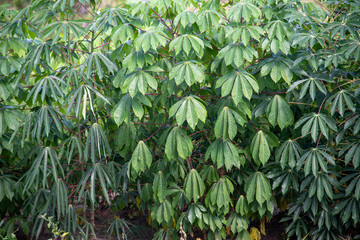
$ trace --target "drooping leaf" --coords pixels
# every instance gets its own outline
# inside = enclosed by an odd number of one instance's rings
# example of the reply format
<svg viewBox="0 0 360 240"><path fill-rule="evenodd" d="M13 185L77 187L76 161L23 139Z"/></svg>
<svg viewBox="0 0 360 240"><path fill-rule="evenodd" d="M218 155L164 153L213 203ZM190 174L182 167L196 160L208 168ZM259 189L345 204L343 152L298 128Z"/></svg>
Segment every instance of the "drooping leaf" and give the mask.
<svg viewBox="0 0 360 240"><path fill-rule="evenodd" d="M271 186L268 180L263 173L259 172L255 172L249 176L245 183L245 190L247 199L249 203L249 204L256 200L259 204L260 205L264 204L267 200L268 202L272 196Z"/></svg>
<svg viewBox="0 0 360 240"><path fill-rule="evenodd" d="M267 108L267 112L266 114L269 121L273 126L277 125L282 129L287 126L292 125L294 121L294 116L292 111L290 108L289 104L279 95L275 95L270 102Z"/></svg>
<svg viewBox="0 0 360 240"><path fill-rule="evenodd" d="M143 172L150 167L150 166L152 162L152 155L150 151L144 142L145 141L139 141L138 145L137 146L134 151L130 161L131 161L131 165L137 173L139 173Z"/></svg>
<svg viewBox="0 0 360 240"><path fill-rule="evenodd" d="M240 102L243 96L250 100L254 91L256 94L259 90L259 87L254 77L250 74L245 71L241 70L236 70L218 79L215 86L217 88L221 87L221 93L222 97L226 96L231 93L232 98L236 106Z"/></svg>
<svg viewBox="0 0 360 240"><path fill-rule="evenodd" d="M188 174L185 180L184 185L185 192L186 196L189 200L193 200L196 203L199 198L204 194L205 189L205 185L203 181L198 173L195 169L192 169Z"/></svg>

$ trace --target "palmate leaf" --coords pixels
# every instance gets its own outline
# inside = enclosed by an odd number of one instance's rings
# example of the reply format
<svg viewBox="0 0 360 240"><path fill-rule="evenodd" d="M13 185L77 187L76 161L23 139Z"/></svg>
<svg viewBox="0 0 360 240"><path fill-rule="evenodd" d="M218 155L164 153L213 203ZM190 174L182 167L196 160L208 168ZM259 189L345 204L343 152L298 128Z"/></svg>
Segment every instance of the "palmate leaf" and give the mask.
<svg viewBox="0 0 360 240"><path fill-rule="evenodd" d="M358 141L354 141L356 142L350 142L339 151L339 157L343 156L345 154L345 160L345 164L347 165L352 161L354 168L358 168L360 165L360 142ZM346 152L347 152L346 155L345 152Z"/></svg>
<svg viewBox="0 0 360 240"><path fill-rule="evenodd" d="M114 43L118 41L119 40L121 44L122 44L129 40L130 39L134 39L134 36L135 28L132 24L128 23L120 25L119 25L113 28L112 30L111 41Z"/></svg>
<svg viewBox="0 0 360 240"><path fill-rule="evenodd" d="M99 52L96 52L91 54L85 59L84 63L80 67L83 74L84 72L87 77L88 78L92 78L92 75L96 72L97 76L101 79L105 78L104 77L104 71L105 69L113 75L116 70L117 72L117 66L106 57L103 53Z"/></svg>
<svg viewBox="0 0 360 240"><path fill-rule="evenodd" d="M68 201L67 186L64 182L64 181L59 178L54 184L52 189L53 197L53 204L54 208L56 206L57 219L59 220L60 218L66 214L66 212L68 205Z"/></svg>
<svg viewBox="0 0 360 240"><path fill-rule="evenodd" d="M14 180L12 175L2 175L0 178L0 201L1 203L3 199L6 198L11 201L12 201L13 198L16 192L16 188L15 190L16 185L16 181Z"/></svg>
<svg viewBox="0 0 360 240"><path fill-rule="evenodd" d="M352 127L353 133L355 136L360 130L360 114L355 114L354 116L347 120L345 124L344 125L344 130L348 130L351 126Z"/></svg>
<svg viewBox="0 0 360 240"><path fill-rule="evenodd" d="M238 168L240 167L240 163L239 154L237 148L229 141L225 141L221 139L218 139L212 143L207 150L205 155L205 159L208 159L211 155L211 158L216 165L218 169L224 166L225 166L228 171L234 166Z"/></svg>
<svg viewBox="0 0 360 240"><path fill-rule="evenodd" d="M84 151L85 161L88 161L90 156L92 163L94 164L109 155L110 155L111 151L106 135L102 128L98 123L94 123L90 128L88 131L87 139L86 140L85 147Z"/></svg>
<svg viewBox="0 0 360 240"><path fill-rule="evenodd" d="M141 50L139 51L134 51L130 53L130 54L126 56L122 63L123 64L123 68L127 68L129 73L133 72L138 68L143 68L147 65L151 65L153 62L153 57L151 54L147 53L145 53Z"/></svg>
<svg viewBox="0 0 360 240"><path fill-rule="evenodd" d="M269 201L272 196L271 186L268 180L264 174L260 172L255 172L249 176L245 183L245 190L247 199L249 203L249 204L256 200L257 202L260 206L264 203L268 201Z"/></svg>
<svg viewBox="0 0 360 240"><path fill-rule="evenodd" d="M183 124L185 120L186 120L190 127L194 130L200 119L204 124L207 116L207 112L205 106L200 102L202 101L199 97L192 95L191 96L185 97L183 98L172 106L169 111L169 117L177 116L176 117L176 121L179 126Z"/></svg>
<svg viewBox="0 0 360 240"><path fill-rule="evenodd" d="M336 110L338 111L341 116L343 116L346 109L346 107L353 112L357 111L356 110L356 107L352 99L352 94L347 90L342 90L334 94L326 101L325 106L325 107L328 106L331 102L331 105L330 112L332 116L335 114Z"/></svg>
<svg viewBox="0 0 360 240"><path fill-rule="evenodd" d="M282 169L285 169L286 166L289 166L292 170L296 165L297 161L299 160L303 153L301 146L295 141L294 141L290 139L289 140L283 143L277 150L275 159L280 162Z"/></svg>
<svg viewBox="0 0 360 240"><path fill-rule="evenodd" d="M109 104L110 104L106 97L96 90L91 86L86 84L84 84L76 88L69 94L68 99L72 98L71 99L66 110L66 113L69 113L73 109L75 113L75 117L82 116L85 120L87 116L87 111L88 105L90 105L90 109L94 116L96 116L95 112L94 103L94 95L95 95L100 99Z"/></svg>
<svg viewBox="0 0 360 240"><path fill-rule="evenodd" d="M293 76L291 69L293 65L293 63L290 59L286 59L282 57L279 57L275 58L269 59L269 61L262 66L261 71L261 76L265 76L269 74L270 72L270 76L272 80L276 83L282 78L288 83L290 84L292 80Z"/></svg>
<svg viewBox="0 0 360 240"><path fill-rule="evenodd" d="M262 164L265 165L269 159L271 154L271 148L277 146L278 144L278 139L277 141L275 134L274 136L269 133L265 133L265 132L261 130L257 132L253 138L250 146L250 150L252 154L252 156L256 164L258 165Z"/></svg>
<svg viewBox="0 0 360 240"><path fill-rule="evenodd" d="M251 47L243 45L245 44L239 43L231 43L219 51L218 56L217 54L217 59L222 59L225 63L227 66L231 65L235 68L239 68L243 65L245 60L251 63L253 59L258 57L258 53Z"/></svg>
<svg viewBox="0 0 360 240"><path fill-rule="evenodd" d="M21 144L23 145L26 140L30 140L30 138L35 139L39 142L41 142L41 137L48 136L50 135L50 131L54 132L60 135L62 132L62 123L59 121L62 115L57 109L52 106L42 106L39 110L35 112L31 112L24 117L21 122L19 126L23 126L22 133L22 139ZM13 141L19 129L20 128L16 128L11 138L10 142Z"/></svg>
<svg viewBox="0 0 360 240"><path fill-rule="evenodd" d="M71 33L78 39L87 32L78 24L81 23L87 23L83 20L66 20L64 21L57 21L53 23L45 25L42 30L44 33L43 38L47 38L53 35L52 44L55 44L59 39L62 34L62 40L67 44L70 39Z"/></svg>
<svg viewBox="0 0 360 240"><path fill-rule="evenodd" d="M64 174L62 166L60 162L54 149L47 147L38 147L31 152L29 156L30 158L36 151L37 153L36 157L31 166L24 176L24 186L23 193L29 189L33 187L38 190L40 183L43 188L47 188L49 185L48 170L48 166L51 167L52 176L54 181L58 181L58 177L63 177ZM42 174L42 182L41 180L41 172Z"/></svg>
<svg viewBox="0 0 360 240"><path fill-rule="evenodd" d="M250 209L249 208L247 200L245 196L244 195L240 195L237 202L235 207L235 211L241 215L242 216L246 216L248 213Z"/></svg>
<svg viewBox="0 0 360 240"><path fill-rule="evenodd" d="M167 186L167 182L163 173L164 172L159 171L155 176L153 183L153 186L152 186L155 200L161 203L165 200L167 193L166 194Z"/></svg>
<svg viewBox="0 0 360 240"><path fill-rule="evenodd" d="M98 15L94 24L95 28L99 29L100 30L105 31L110 28L114 26L120 25L128 23L131 19L128 15L128 10L125 8L118 6L117 7L109 8L102 9Z"/></svg>
<svg viewBox="0 0 360 240"><path fill-rule="evenodd" d="M358 224L360 221L360 213L359 215L360 209L360 204L359 199L357 199L351 196L340 200L343 200L337 204L334 208L332 213L338 215L336 214L340 214L341 222L344 224L348 224L350 221L350 216L351 218L354 226Z"/></svg>
<svg viewBox="0 0 360 240"><path fill-rule="evenodd" d="M249 1L243 0L242 1L234 5L229 9L228 14L229 18L231 22L237 22L241 23L243 18L246 22L250 22L250 20L254 20L258 19L261 15L261 10L256 6Z"/></svg>
<svg viewBox="0 0 360 240"><path fill-rule="evenodd" d="M145 69L139 69L129 74L124 77L124 81L121 87L122 90L129 93L131 97L133 97L139 92L144 95L148 90L149 87L153 89L157 89L158 85L157 80L151 75L146 71L154 72L150 67L148 71L147 68L143 68ZM155 69L154 71L162 71L162 69Z"/></svg>
<svg viewBox="0 0 360 240"><path fill-rule="evenodd" d="M248 25L229 23L231 24L226 25L228 28L226 32L226 38L230 39L232 43L233 42L240 42L240 41L246 46L248 46L250 41L250 37L259 41L262 34L263 36L265 31L261 28L255 25Z"/></svg>
<svg viewBox="0 0 360 240"><path fill-rule="evenodd" d="M358 36L357 38L345 40L347 41L344 44L343 43L340 51L342 55L343 53L347 59L352 58L354 58L355 61L358 61L360 58L360 40Z"/></svg>
<svg viewBox="0 0 360 240"><path fill-rule="evenodd" d="M69 165L73 157L77 152L79 160L80 159L82 159L83 155L83 153L84 145L79 136L72 136L64 141L59 158L61 158L65 153L65 157L67 160Z"/></svg>
<svg viewBox="0 0 360 240"><path fill-rule="evenodd" d="M332 82L331 81L321 78L314 76L308 76L310 77L295 82L290 86L287 92L293 91L295 88L301 84L304 84L301 88L299 99L300 97L300 99L309 94L312 100L314 101L316 96L316 93L319 91L326 95L327 94L327 90L322 81L328 82Z"/></svg>
<svg viewBox="0 0 360 240"><path fill-rule="evenodd" d="M171 160L173 159L176 160L180 157L180 158L185 159L191 155L193 147L192 141L191 140L187 135L184 130L178 127L174 127L170 132L167 138L165 146L165 153L167 157Z"/></svg>
<svg viewBox="0 0 360 240"><path fill-rule="evenodd" d="M189 23L190 25L190 26L195 23L198 19L198 18L193 11L188 10L184 10L186 11L183 11L176 16L174 20L174 24L176 27L179 23L185 28Z"/></svg>
<svg viewBox="0 0 360 240"><path fill-rule="evenodd" d="M236 136L237 132L237 124L241 125L242 126L247 122L246 117L244 114L237 109L230 107L225 106L221 111L216 121L215 126L214 133L215 131L215 136L218 138L222 137L224 140L231 139L231 140Z"/></svg>
<svg viewBox="0 0 360 240"><path fill-rule="evenodd" d="M270 40L272 40L276 37L281 43L287 39L284 39L292 34L291 28L290 28L288 23L286 23L283 21L279 20L275 20L267 24L265 28L267 29L268 36Z"/></svg>
<svg viewBox="0 0 360 240"><path fill-rule="evenodd" d="M167 43L167 39L165 34L159 31L154 30L150 30L143 33L136 38L134 42L134 45L137 51L144 50L142 51L146 52L151 49L151 48L155 50L160 46L164 47Z"/></svg>
<svg viewBox="0 0 360 240"><path fill-rule="evenodd" d="M143 141L139 141L139 142L135 149L133 153L130 161L132 166L136 173L140 173L145 171L146 169L150 168L152 161L152 155L150 151L146 145Z"/></svg>
<svg viewBox="0 0 360 240"><path fill-rule="evenodd" d="M205 75L204 70L200 64L199 62L193 61L183 61L185 62L180 62L171 69L169 75L169 79L174 79L177 86L178 85L183 84L184 80L187 85L187 86L191 86L196 83L200 83L204 81L205 79Z"/></svg>
<svg viewBox="0 0 360 240"><path fill-rule="evenodd" d="M354 197L356 200L360 200L360 175L358 171L354 172L353 172L344 177L340 180L340 184L346 184L345 195L346 196L350 197ZM350 170L350 171L352 170L348 169L346 170Z"/></svg>
<svg viewBox="0 0 360 240"><path fill-rule="evenodd" d="M170 203L166 198L163 202L157 205L154 205L152 209L151 214L152 219L156 220L159 224L168 224L172 223L172 219L173 219L175 213Z"/></svg>
<svg viewBox="0 0 360 240"><path fill-rule="evenodd" d="M179 36L170 42L169 49L170 50L175 50L175 54L177 55L183 52L185 56L189 56L189 54L193 52L200 58L203 56L204 50L204 41L198 37L193 35L188 34L184 34Z"/></svg>
<svg viewBox="0 0 360 240"><path fill-rule="evenodd" d="M236 233L247 232L248 226L249 228L250 221L247 217L239 216L238 214L234 213L233 212L227 220L226 224L229 228L230 227L232 233ZM244 237L240 238L238 239L247 239ZM250 239L250 238L251 237L247 238Z"/></svg>
<svg viewBox="0 0 360 240"><path fill-rule="evenodd" d="M194 203L189 206L186 214L187 216L187 218L191 224L194 224L194 221L197 219L202 219L202 214L206 212L206 209L202 204L198 203L196 204Z"/></svg>
<svg viewBox="0 0 360 240"><path fill-rule="evenodd" d="M294 121L294 117L293 113L290 108L289 104L279 95L275 95L270 102L267 108L267 110L266 114L269 121L273 126L277 125L282 129L287 126L292 125Z"/></svg>
<svg viewBox="0 0 360 240"><path fill-rule="evenodd" d="M45 101L45 97L52 98L57 101L60 101L64 96L63 90L61 89L61 85L65 84L62 79L53 75L48 75L37 80L39 80L32 89L27 97L27 101L32 95L33 99L32 103L35 104L36 101L39 94L40 95L41 93L41 101L43 102Z"/></svg>
<svg viewBox="0 0 360 240"><path fill-rule="evenodd" d="M324 114L318 113L310 113L312 114L308 114L301 118L296 123L294 127L295 129L302 125L303 125L301 132L302 133L302 137L306 136L311 131L311 135L314 142L316 142L319 135L319 131L328 139L329 139L329 135L330 129L336 132L337 131L337 127L333 119L330 117Z"/></svg>
<svg viewBox="0 0 360 240"><path fill-rule="evenodd" d="M275 169L268 174L267 173L267 177L273 180L273 185L272 189L275 190L279 188L279 186L283 195L282 198L291 194L291 191L299 191L300 186L299 185L299 181L298 183L299 176L296 171L294 171L288 167L282 170L278 168Z"/></svg>
<svg viewBox="0 0 360 240"><path fill-rule="evenodd" d="M217 206L218 209L221 209L223 206L226 210L231 201L230 194L232 194L234 190L234 186L228 178L221 178L215 183L214 183L212 187L208 193L210 196L210 204L214 206Z"/></svg>
<svg viewBox="0 0 360 240"><path fill-rule="evenodd" d="M98 180L100 183L100 188L101 188L106 201L110 204L110 201L108 191L108 186L112 186L112 177L111 177L109 169L104 164L100 163L93 163L82 176L82 177L78 186L77 191L79 191L78 197L78 201L80 201L84 193L85 187L90 186L89 190L86 191L90 191L90 203L94 206L96 202L96 185L97 187L96 181Z"/></svg>
<svg viewBox="0 0 360 240"><path fill-rule="evenodd" d="M197 23L202 33L203 32L210 33L212 29L217 29L219 26L219 21L221 17L219 13L213 10L206 10L202 12L201 12L198 18ZM204 6L203 4L202 8L202 10Z"/></svg>
<svg viewBox="0 0 360 240"><path fill-rule="evenodd" d="M319 172L318 176L316 178L314 175L310 175L305 178L301 184L300 189L301 193L304 189L308 189L307 190L308 195L306 200L304 203L304 211L306 212L307 210L310 206L312 197L316 195L318 201L321 202L323 199L325 195L331 199L334 199L334 194L333 187L334 187L338 188L340 185L338 181L332 176L331 177L330 173ZM317 206L313 206L315 207L311 209L313 213L314 214L318 213Z"/></svg>
<svg viewBox="0 0 360 240"><path fill-rule="evenodd" d="M200 176L196 170L197 169L192 169L187 176L184 183L185 194L186 196L189 200L193 200L196 203L199 198L204 194L205 190L205 185L203 181Z"/></svg>
<svg viewBox="0 0 360 240"><path fill-rule="evenodd" d="M235 70L230 73L218 79L216 82L215 88L219 88L221 86L221 97L227 96L230 92L235 105L238 105L239 102L241 102L242 96L250 100L254 91L256 94L259 90L259 87L255 79L252 75L247 72L243 70Z"/></svg>
<svg viewBox="0 0 360 240"><path fill-rule="evenodd" d="M215 232L216 230L220 230L223 226L223 221L225 221L225 218L223 217L220 218L220 217L210 213L206 213L204 214L203 215L203 220L206 225L211 229L211 231ZM220 236L219 237L218 235L218 239L220 239ZM216 239L217 239L217 238L213 238Z"/></svg>
<svg viewBox="0 0 360 240"><path fill-rule="evenodd" d="M316 43L320 44L323 48L325 45L325 40L330 42L330 38L326 35L318 35L317 33L311 32L307 32L305 33L298 33L294 35L294 39L293 44L295 45L297 44L303 47L308 46L310 46L312 49Z"/></svg>
<svg viewBox="0 0 360 240"><path fill-rule="evenodd" d="M328 164L328 162L333 165L335 165L335 162L333 156L326 152L329 149L322 147L317 147L308 150L303 154L297 163L297 171L304 167L304 170L305 176L309 175L310 171L311 171L314 176L317 177L320 169L326 173L328 172L327 162Z"/></svg>

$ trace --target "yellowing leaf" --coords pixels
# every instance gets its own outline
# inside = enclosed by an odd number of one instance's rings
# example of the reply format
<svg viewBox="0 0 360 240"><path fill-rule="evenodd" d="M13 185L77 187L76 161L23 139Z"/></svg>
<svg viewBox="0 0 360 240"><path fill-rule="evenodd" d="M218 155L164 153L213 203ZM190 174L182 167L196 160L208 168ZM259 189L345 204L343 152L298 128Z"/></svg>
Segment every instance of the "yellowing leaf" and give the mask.
<svg viewBox="0 0 360 240"><path fill-rule="evenodd" d="M250 230L250 239L253 240L260 240L261 238L261 237L260 233L258 229L254 227L253 226Z"/></svg>

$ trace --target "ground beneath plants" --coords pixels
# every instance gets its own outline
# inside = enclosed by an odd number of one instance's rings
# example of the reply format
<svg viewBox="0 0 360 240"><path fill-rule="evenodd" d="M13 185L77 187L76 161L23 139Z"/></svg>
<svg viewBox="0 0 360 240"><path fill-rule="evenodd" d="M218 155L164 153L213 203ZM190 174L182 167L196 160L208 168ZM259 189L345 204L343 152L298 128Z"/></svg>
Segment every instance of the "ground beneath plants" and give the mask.
<svg viewBox="0 0 360 240"><path fill-rule="evenodd" d="M149 240L153 238L155 230L150 227L147 222L145 216L141 216L138 212L134 212L133 210L123 210L116 213L109 211L103 208L102 211L98 211L95 216L95 221L97 237L98 240L108 240L117 239L114 237L109 237L107 234L108 223L112 221L114 217L119 217L127 221L132 224L131 229L134 234L133 238L128 238L135 240ZM261 235L261 240L282 240L287 238L284 232L284 224L280 222L281 218L285 215L283 213L279 213L273 217L269 223L266 223L265 229L266 231L266 235ZM189 234L187 240L195 240L204 239L201 233L195 233L192 238ZM18 240L25 240L29 239L22 232L18 231L16 234ZM51 239L51 235L45 232L40 236L39 240L46 240ZM255 227L259 229L259 221L255 221L251 223L250 227Z"/></svg>

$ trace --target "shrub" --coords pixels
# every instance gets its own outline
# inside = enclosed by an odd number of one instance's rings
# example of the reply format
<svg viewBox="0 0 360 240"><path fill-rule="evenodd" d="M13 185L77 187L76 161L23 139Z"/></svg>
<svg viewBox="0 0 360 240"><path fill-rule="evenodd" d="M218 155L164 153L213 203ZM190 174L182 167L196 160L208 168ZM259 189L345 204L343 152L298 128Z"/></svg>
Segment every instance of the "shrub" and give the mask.
<svg viewBox="0 0 360 240"><path fill-rule="evenodd" d="M276 206L285 211L286 234L297 238L336 239L350 235L360 226L360 113L359 109L360 5L355 1L303 1L243 0L239 1L199 0L180 1L166 0L122 4L117 7L101 9L100 0L33 0L31 5L18 11L1 8L0 59L0 213L5 222L6 231L10 233L19 225L26 234L38 237L46 223L44 215L56 223L56 234L67 233L66 238L86 239L95 234L95 214L105 206L114 213L127 207L146 216L149 223L156 231L155 239L173 239L191 234L206 235L208 239L251 239L260 234L258 229L249 227L251 219L260 220L260 232L265 233L265 220L272 217ZM116 217L106 228L120 239L132 232L126 220ZM87 9L86 19L77 13Z"/></svg>

